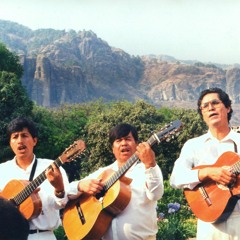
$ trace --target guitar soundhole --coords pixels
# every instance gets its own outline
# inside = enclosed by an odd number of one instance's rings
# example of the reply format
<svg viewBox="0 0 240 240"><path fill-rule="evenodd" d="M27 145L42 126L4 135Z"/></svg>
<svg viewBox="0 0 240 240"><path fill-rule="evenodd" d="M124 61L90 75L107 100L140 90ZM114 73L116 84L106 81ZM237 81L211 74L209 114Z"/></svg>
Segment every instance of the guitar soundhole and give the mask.
<svg viewBox="0 0 240 240"><path fill-rule="evenodd" d="M104 196L106 192L105 188L103 188L103 189L100 193L96 194L96 199L98 199L98 200Z"/></svg>
<svg viewBox="0 0 240 240"><path fill-rule="evenodd" d="M18 205L14 199L13 198L9 200L9 201L15 205L17 208Z"/></svg>

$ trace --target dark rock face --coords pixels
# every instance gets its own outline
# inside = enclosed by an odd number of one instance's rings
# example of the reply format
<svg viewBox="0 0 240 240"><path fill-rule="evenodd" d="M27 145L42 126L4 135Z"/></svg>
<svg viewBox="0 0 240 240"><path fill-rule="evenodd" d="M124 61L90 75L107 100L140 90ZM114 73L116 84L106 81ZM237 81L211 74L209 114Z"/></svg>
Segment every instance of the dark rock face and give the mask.
<svg viewBox="0 0 240 240"><path fill-rule="evenodd" d="M0 20L0 41L4 42L9 49L19 54L24 67L24 74L22 81L31 99L38 105L49 107L53 107L58 106L64 103L79 103L91 101L101 97L104 101L119 100L125 99L131 101L142 99L157 106L165 105L177 104L183 107L190 106L195 107L197 98L202 90L211 87L219 87L228 92L234 104L240 104L240 72L239 65L231 66L223 66L216 64L205 64L195 61L183 61L167 56L131 56L122 50L109 46L107 42L99 38L91 31L82 31L76 32L72 30L67 32L50 29L41 29L33 31L21 25L7 21Z"/></svg>
<svg viewBox="0 0 240 240"><path fill-rule="evenodd" d="M144 76L141 81L143 88L150 99L152 99L155 104L161 103L163 101L192 101L196 100L200 92L205 89L211 87L219 87L225 89L226 82L225 71L215 66L210 66L204 65L204 66L181 64L177 63L161 62L157 62L154 60L145 58L144 61L147 62L145 66L145 72Z"/></svg>
<svg viewBox="0 0 240 240"><path fill-rule="evenodd" d="M93 33L84 31L77 33L69 32L51 44L41 47L37 50L31 50L21 55L24 68L24 75L22 79L23 84L26 88L30 98L39 105L50 107L59 105L63 103L77 103L90 101L102 97L105 101L120 99L126 99L132 101L140 98L144 98L140 89L134 88L139 81L144 70L143 63L139 57L133 57L119 49L112 48L105 42L100 39Z"/></svg>
<svg viewBox="0 0 240 240"><path fill-rule="evenodd" d="M232 68L226 72L226 90L229 94L230 95L233 102L234 103L240 103L240 69L238 68Z"/></svg>

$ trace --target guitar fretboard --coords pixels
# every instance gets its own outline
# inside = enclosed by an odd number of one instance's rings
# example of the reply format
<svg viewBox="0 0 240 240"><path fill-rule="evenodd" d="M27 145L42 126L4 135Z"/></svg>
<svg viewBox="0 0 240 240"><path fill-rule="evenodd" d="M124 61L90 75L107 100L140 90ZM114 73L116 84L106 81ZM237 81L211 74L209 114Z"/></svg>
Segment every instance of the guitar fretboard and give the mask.
<svg viewBox="0 0 240 240"><path fill-rule="evenodd" d="M240 161L238 161L230 167L232 168L230 169L233 169L233 173L235 174L239 174L240 172Z"/></svg>
<svg viewBox="0 0 240 240"><path fill-rule="evenodd" d="M161 142L169 137L169 135L172 135L180 130L182 125L181 121L177 120L176 120L162 129L161 130L160 132L152 134L152 135L147 141L151 147L156 143L160 143ZM121 168L119 168L119 170L113 174L105 184L103 189L101 193L97 194L96 197L98 199L104 195L109 189L120 177L124 175L129 168L138 160L139 160L136 154L133 154Z"/></svg>
<svg viewBox="0 0 240 240"><path fill-rule="evenodd" d="M120 177L124 175L131 166L139 159L136 154L133 154L128 160L118 171L114 173L106 183L104 187L104 191L106 192ZM148 142L150 146L152 146L157 142L159 142L159 138L154 134L149 138L147 142Z"/></svg>
<svg viewBox="0 0 240 240"><path fill-rule="evenodd" d="M31 195L38 186L46 180L46 176L45 173L47 169L51 169L52 168L51 164L49 167L45 169L42 173L33 180L20 192L12 199L17 206L19 205ZM62 162L60 158L57 158L54 162L55 165L59 168L62 164Z"/></svg>

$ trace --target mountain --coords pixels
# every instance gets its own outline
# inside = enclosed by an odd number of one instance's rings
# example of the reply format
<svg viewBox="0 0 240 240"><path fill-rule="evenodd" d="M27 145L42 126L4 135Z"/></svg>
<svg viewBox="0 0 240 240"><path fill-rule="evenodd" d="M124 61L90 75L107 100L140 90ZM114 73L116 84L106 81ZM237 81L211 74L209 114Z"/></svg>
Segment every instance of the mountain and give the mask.
<svg viewBox="0 0 240 240"><path fill-rule="evenodd" d="M215 86L226 90L229 94L233 102L237 107L238 116L239 116L240 94L240 65L222 65L215 63L202 63L195 60L183 61L170 56L162 55L132 56L120 49L112 47L105 41L97 37L95 33L91 31L71 31L48 29L39 29L34 31L17 23L8 21L0 20L0 41L4 43L10 50L15 52L19 55L24 68L24 74L22 81L31 99L41 106L52 107L58 106L64 103L79 103L91 101L101 97L104 101L119 100L125 99L131 101L142 99L156 106L172 106L189 108L196 107L196 101L200 93L203 89Z"/></svg>

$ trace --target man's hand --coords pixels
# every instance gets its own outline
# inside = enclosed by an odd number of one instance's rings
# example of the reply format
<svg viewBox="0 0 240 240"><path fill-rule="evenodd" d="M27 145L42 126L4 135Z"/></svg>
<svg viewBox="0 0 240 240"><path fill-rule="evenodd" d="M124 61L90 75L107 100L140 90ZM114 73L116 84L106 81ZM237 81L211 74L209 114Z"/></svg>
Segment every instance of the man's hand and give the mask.
<svg viewBox="0 0 240 240"><path fill-rule="evenodd" d="M91 195L96 195L96 194L101 192L103 190L103 186L104 186L102 182L102 179L87 179L85 180L81 180L78 185L78 188L79 192L83 192Z"/></svg>
<svg viewBox="0 0 240 240"><path fill-rule="evenodd" d="M146 169L156 166L155 154L151 147L147 142L143 142L138 145L136 149L136 154L140 160L144 163Z"/></svg>
<svg viewBox="0 0 240 240"><path fill-rule="evenodd" d="M233 184L236 180L236 175L231 172L229 168L230 167L205 167L207 168L200 169L198 175L199 173L199 180L202 181L210 179L218 183L226 186L230 184Z"/></svg>
<svg viewBox="0 0 240 240"><path fill-rule="evenodd" d="M51 166L51 168L47 169L45 173L48 180L55 189L55 192L63 192L64 190L64 185L62 175L58 167L53 163Z"/></svg>

